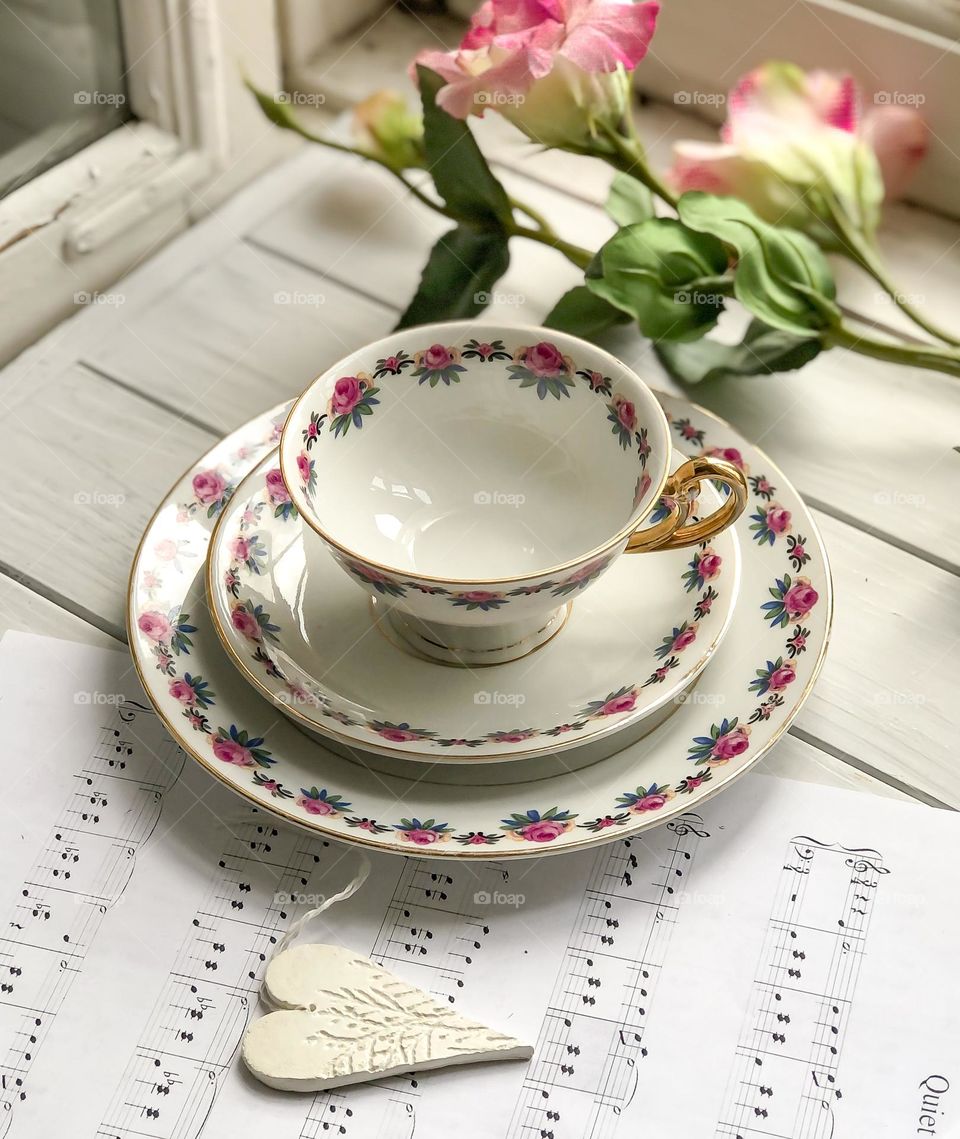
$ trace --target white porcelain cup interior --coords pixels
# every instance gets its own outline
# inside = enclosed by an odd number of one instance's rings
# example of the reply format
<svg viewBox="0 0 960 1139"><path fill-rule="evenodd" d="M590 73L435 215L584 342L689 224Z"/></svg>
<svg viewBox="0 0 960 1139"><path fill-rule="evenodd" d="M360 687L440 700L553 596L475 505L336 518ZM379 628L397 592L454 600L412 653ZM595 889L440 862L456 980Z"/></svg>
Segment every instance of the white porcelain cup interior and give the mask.
<svg viewBox="0 0 960 1139"><path fill-rule="evenodd" d="M585 342L550 330L467 324L447 324L406 330L351 355L318 379L295 408L282 445L283 471L306 520L340 551L396 574L470 583L543 575L592 554L619 535L626 536L652 508L660 491L670 453L666 421L654 397L634 373L614 357ZM326 416L308 449L311 417Z"/></svg>

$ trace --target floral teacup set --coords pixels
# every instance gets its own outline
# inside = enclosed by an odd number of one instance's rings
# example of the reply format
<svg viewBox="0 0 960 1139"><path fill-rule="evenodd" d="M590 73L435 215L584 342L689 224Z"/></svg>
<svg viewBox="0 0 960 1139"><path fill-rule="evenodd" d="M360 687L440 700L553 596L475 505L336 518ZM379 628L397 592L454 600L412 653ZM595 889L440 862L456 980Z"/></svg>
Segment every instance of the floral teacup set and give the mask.
<svg viewBox="0 0 960 1139"><path fill-rule="evenodd" d="M398 851L487 858L575 848L631 833L683 812L753 764L788 725L812 684L826 643L830 613L829 577L816 529L798 497L768 460L709 415L681 401L655 396L623 362L592 345L555 331L463 322L408 329L359 350L322 374L291 407L267 413L216 446L174 487L148 528L134 564L130 600L131 646L147 691L183 748L250 800L324 834Z"/></svg>

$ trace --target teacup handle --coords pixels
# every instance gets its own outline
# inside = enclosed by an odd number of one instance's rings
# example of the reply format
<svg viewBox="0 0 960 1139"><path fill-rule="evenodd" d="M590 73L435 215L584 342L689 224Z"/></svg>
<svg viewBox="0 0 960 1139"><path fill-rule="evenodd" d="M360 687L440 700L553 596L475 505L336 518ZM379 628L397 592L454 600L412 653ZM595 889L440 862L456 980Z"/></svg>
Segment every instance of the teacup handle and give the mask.
<svg viewBox="0 0 960 1139"><path fill-rule="evenodd" d="M746 480L742 472L730 461L710 456L699 456L686 461L668 477L662 494L676 499L676 505L669 516L649 528L635 531L628 541L626 552L631 553L673 549L695 545L708 540L728 527L738 518L746 506L748 494ZM686 522L690 509L689 491L704 479L716 480L727 486L730 492L720 507L704 519L690 523Z"/></svg>

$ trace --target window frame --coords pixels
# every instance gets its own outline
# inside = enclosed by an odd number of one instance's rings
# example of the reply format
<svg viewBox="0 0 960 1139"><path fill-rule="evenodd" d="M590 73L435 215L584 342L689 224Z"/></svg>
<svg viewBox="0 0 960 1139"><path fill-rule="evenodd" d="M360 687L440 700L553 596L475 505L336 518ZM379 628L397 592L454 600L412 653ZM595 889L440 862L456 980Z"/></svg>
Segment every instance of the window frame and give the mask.
<svg viewBox="0 0 960 1139"><path fill-rule="evenodd" d="M4 363L81 305L111 301L102 295L117 278L289 149L264 118L243 85L244 75L271 91L279 84L279 47L274 0L119 0L129 102L135 117L0 199L0 300L7 318L0 326L0 361Z"/></svg>

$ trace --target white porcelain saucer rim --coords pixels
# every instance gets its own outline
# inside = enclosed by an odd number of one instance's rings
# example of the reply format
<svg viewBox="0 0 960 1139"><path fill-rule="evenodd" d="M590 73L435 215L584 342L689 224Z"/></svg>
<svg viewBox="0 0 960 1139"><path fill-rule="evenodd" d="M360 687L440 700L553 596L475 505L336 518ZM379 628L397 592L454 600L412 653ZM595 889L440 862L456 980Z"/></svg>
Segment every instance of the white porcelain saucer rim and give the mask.
<svg viewBox="0 0 960 1139"><path fill-rule="evenodd" d="M732 553L724 558L726 608L724 618L711 643L702 650L692 667L635 712L604 722L599 720L596 730L552 738L550 743L499 751L425 751L403 745L392 746L375 738L360 737L339 731L322 719L313 719L269 687L248 663L234 645L221 595L218 553L224 546L228 524L236 518L231 509L236 501L243 510L261 490L244 496L246 486L262 480L267 470L276 466L279 451L275 448L261 459L236 486L230 502L221 512L210 534L205 575L207 602L213 627L227 656L248 683L273 706L294 722L356 752L434 764L474 766L519 761L529 757L573 751L634 729L643 720L661 711L667 704L688 692L700 678L728 632L734 617L741 584L742 556L739 537L732 526L713 540L729 541ZM684 455L672 446L671 470L684 460ZM312 529L303 523L303 538L321 541ZM602 591L605 578L591 588ZM378 630L390 640L385 630ZM727 567L732 561L732 574Z"/></svg>
<svg viewBox="0 0 960 1139"><path fill-rule="evenodd" d="M137 587L145 582L152 571L143 564L145 551L164 512L178 507L189 492L189 479L228 459L230 446L262 455L277 439L277 421L289 406L288 402L252 419L198 458L168 490L148 523L135 554L129 578L127 616L133 662L149 700L172 735L186 752L220 781L254 805L308 832L378 850L445 861L538 857L595 847L609 841L637 836L653 825L685 825L693 806L705 802L755 766L790 727L816 682L829 644L834 607L834 590L829 563L819 529L794 487L768 455L742 438L737 430L711 412L685 400L661 393L657 397L679 411L689 424L691 414L704 419L750 449L753 456L769 470L802 511L808 544L816 551L822 597L822 627L806 683L792 700L775 730L763 743L730 765L722 776L697 789L692 795L657 812L634 816L627 828L572 835L554 845L526 845L496 849L404 845L391 827L383 837L373 838L362 832L336 826L337 819L286 810L259 782L241 784L232 770L200 752L197 740L166 707L167 697L161 693L162 677L158 677L147 638L139 633ZM181 596L198 595L195 572ZM324 750L303 736L303 744L322 758ZM596 766L597 770L619 759L614 755ZM260 441L253 441L252 434L257 429L264 433ZM406 800L394 796L395 805Z"/></svg>

